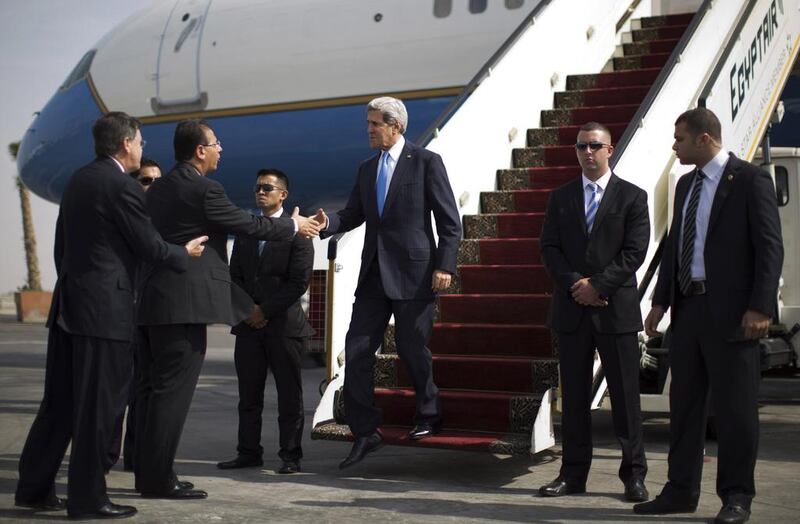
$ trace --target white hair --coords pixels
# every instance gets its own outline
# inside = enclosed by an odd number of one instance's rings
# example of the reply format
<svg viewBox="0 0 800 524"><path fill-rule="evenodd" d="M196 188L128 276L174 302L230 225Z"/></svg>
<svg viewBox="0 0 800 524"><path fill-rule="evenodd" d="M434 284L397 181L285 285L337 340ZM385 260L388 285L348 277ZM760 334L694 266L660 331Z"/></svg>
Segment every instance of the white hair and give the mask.
<svg viewBox="0 0 800 524"><path fill-rule="evenodd" d="M391 97L378 97L369 102L367 106L367 111L378 111L382 114L383 120L386 124L392 125L396 123L399 124L401 134L406 131L408 120L408 115L405 106L401 100Z"/></svg>

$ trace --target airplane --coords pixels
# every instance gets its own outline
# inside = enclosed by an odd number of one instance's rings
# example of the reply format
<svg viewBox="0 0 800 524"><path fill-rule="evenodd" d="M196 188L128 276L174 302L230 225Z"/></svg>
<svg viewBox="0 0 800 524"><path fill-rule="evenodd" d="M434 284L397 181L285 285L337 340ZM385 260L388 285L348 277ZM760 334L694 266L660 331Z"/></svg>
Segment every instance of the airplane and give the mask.
<svg viewBox="0 0 800 524"><path fill-rule="evenodd" d="M366 134L365 104L374 97L392 93L405 101L410 115L407 138L415 142L536 4L539 0L336 0L224 0L177 0L154 3L115 27L79 60L71 73L34 120L22 139L17 161L22 180L36 194L57 204L72 172L93 158L91 127L96 118L107 111L124 111L140 119L147 144L144 155L158 161L166 169L173 165L172 138L176 122L190 117L208 120L223 144L221 168L214 174L236 205L253 208L252 186L257 170L264 167L282 168L291 178L290 204L306 210L339 208L349 194L359 162L370 156Z"/></svg>

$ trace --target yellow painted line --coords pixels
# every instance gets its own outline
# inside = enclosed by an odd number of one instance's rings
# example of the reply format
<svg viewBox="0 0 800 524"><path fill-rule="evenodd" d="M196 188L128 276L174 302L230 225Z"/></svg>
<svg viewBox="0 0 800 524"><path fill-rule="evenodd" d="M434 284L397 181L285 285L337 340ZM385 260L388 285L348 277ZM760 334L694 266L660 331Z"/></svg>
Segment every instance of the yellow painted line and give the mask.
<svg viewBox="0 0 800 524"><path fill-rule="evenodd" d="M753 159L756 147L757 148L765 126L766 126L767 121L771 116L775 106L775 98L782 92L782 88L774 92L770 99L769 105L767 106L774 108L764 115L758 129L758 132L753 136L758 137L755 142L751 145L746 157L744 160L749 161ZM781 79L777 85L783 87L790 70L797 56L798 45L800 44L800 33L794 42L790 55L790 59L785 64L781 75Z"/></svg>
<svg viewBox="0 0 800 524"><path fill-rule="evenodd" d="M87 84L92 95L102 114L110 112L100 96L97 90L92 78L91 73L87 73L86 80L87 80Z"/></svg>

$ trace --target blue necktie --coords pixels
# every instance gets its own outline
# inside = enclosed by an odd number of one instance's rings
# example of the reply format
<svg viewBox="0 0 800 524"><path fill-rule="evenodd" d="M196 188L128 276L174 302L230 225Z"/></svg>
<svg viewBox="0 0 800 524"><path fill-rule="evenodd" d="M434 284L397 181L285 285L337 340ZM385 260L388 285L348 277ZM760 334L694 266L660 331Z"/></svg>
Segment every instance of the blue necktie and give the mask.
<svg viewBox="0 0 800 524"><path fill-rule="evenodd" d="M377 207L379 216L382 216L387 191L389 172L389 163L388 165L389 156L388 151L384 151L381 157L376 186Z"/></svg>
<svg viewBox="0 0 800 524"><path fill-rule="evenodd" d="M591 233L597 210L599 206L599 202L597 198L598 194L598 189L597 184L593 183L589 183L586 187L591 193L590 201L586 213L586 218L587 232Z"/></svg>
<svg viewBox="0 0 800 524"><path fill-rule="evenodd" d="M266 241L264 240L259 240L258 246L258 250L259 256L261 256L265 247Z"/></svg>

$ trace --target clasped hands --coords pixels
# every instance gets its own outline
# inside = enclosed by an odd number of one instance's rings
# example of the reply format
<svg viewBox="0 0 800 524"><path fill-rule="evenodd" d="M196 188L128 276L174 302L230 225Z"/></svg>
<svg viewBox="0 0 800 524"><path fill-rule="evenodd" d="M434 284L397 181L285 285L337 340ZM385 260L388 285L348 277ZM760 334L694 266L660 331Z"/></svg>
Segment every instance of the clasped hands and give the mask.
<svg viewBox="0 0 800 524"><path fill-rule="evenodd" d="M602 297L590 282L588 277L584 277L575 282L570 289L571 296L578 304L586 306L604 307L608 305L608 300Z"/></svg>

